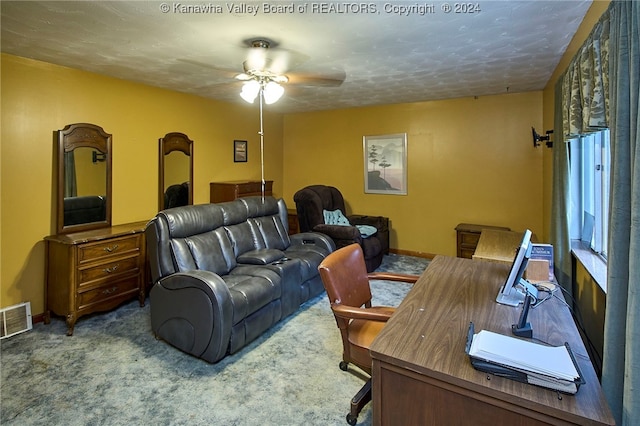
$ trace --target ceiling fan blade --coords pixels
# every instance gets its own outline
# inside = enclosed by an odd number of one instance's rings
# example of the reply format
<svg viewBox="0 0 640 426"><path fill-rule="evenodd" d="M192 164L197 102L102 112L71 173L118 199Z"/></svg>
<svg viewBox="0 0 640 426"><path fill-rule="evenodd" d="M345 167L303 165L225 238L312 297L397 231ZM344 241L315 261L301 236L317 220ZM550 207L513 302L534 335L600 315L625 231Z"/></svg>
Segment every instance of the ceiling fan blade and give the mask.
<svg viewBox="0 0 640 426"><path fill-rule="evenodd" d="M183 58L176 59L180 62L185 63L190 65L194 65L203 69L213 70L214 71L222 74L223 78L225 75L231 78L235 77L239 74L240 70L225 68L221 68L209 63L201 62L189 59Z"/></svg>
<svg viewBox="0 0 640 426"><path fill-rule="evenodd" d="M346 75L344 72L337 72L335 73L326 75L295 73L288 73L287 76L289 80L288 85L307 86L337 87L344 82Z"/></svg>
<svg viewBox="0 0 640 426"><path fill-rule="evenodd" d="M248 39L243 42L248 48L245 62L243 64L245 72L251 70L268 71L274 74L283 74L309 60L309 56L303 54L295 51L279 47L279 43L269 39L263 38L256 38L254 39Z"/></svg>

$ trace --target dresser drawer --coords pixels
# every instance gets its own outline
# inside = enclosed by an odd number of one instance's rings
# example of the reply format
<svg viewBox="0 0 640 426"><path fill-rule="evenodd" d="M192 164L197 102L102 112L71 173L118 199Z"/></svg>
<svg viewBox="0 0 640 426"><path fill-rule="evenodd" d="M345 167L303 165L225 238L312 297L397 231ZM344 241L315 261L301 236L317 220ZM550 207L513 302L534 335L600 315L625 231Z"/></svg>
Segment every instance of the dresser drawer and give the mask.
<svg viewBox="0 0 640 426"><path fill-rule="evenodd" d="M238 196L259 192L261 192L261 183L259 182L248 182L240 186L239 184L237 187L237 192Z"/></svg>
<svg viewBox="0 0 640 426"><path fill-rule="evenodd" d="M89 243L83 244L78 247L78 263L80 264L95 261L95 260L112 256L125 254L131 252L139 252L140 248L140 235L132 235L128 236L94 243Z"/></svg>
<svg viewBox="0 0 640 426"><path fill-rule="evenodd" d="M132 277L106 282L104 285L94 289L78 293L78 298L77 302L78 306L78 310L86 309L88 306L111 300L123 299L121 298L128 299L139 292L140 277L136 275Z"/></svg>
<svg viewBox="0 0 640 426"><path fill-rule="evenodd" d="M460 234L461 240L461 244L475 248L477 245L481 234L477 233L471 233L463 232L461 233Z"/></svg>
<svg viewBox="0 0 640 426"><path fill-rule="evenodd" d="M140 269L140 260L139 255L127 258L114 260L114 261L103 263L84 269L82 268L78 270L79 275L78 282L80 287L88 284L88 283L96 280L123 274L128 273L137 273Z"/></svg>

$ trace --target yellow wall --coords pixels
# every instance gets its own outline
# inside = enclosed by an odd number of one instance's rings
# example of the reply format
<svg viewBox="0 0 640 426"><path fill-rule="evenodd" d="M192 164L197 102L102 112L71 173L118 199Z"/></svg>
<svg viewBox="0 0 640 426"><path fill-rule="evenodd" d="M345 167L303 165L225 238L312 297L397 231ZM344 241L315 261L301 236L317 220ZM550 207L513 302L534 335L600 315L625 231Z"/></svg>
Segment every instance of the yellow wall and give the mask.
<svg viewBox="0 0 640 426"><path fill-rule="evenodd" d="M508 226L515 230L530 228L546 241L549 233L552 168L550 149L532 147L530 129L532 125L541 133L553 127L553 84L609 3L596 0L544 92L537 92L285 115L268 113L265 119L265 178L274 180L274 191L293 207L293 193L305 185L320 183L335 185L345 193L349 212L389 216L392 222L391 247L396 249L431 254L455 254L455 226L461 222ZM194 202L205 203L209 201L209 181L260 179L257 106L224 103L4 54L1 58L0 209L0 308L29 299L34 313L44 312L44 236L53 232L53 132L75 122L91 122L113 134L113 224L150 219L157 212L157 140L170 131L185 132L194 142ZM362 135L408 133L408 196L365 194L363 190L364 168ZM249 140L249 162L233 163L233 139Z"/></svg>
<svg viewBox="0 0 640 426"><path fill-rule="evenodd" d="M194 141L194 200L196 204L209 202L209 182L260 178L258 105L229 104L13 56L1 54L1 88L0 197L0 306L4 307L23 301L31 301L33 314L44 312L44 236L53 233L53 132L71 123L86 122L97 124L113 135L113 223L117 224L149 219L157 213L158 175L158 139L169 132L184 132ZM282 115L267 113L265 118L266 178L274 180L274 192L280 195L282 179ZM233 139L248 140L249 162L233 163Z"/></svg>
<svg viewBox="0 0 640 426"><path fill-rule="evenodd" d="M462 222L508 226L515 230L532 229L536 234L542 232L542 150L532 148L531 126L542 126L542 92L525 93L306 113L285 115L284 148L284 194L287 204L293 204L293 195L298 189L311 184L328 184L339 188L346 200L348 213L380 215L391 218L391 248L429 254L456 255L456 225ZM404 133L408 134L408 196L364 194L364 160L362 144L363 135Z"/></svg>

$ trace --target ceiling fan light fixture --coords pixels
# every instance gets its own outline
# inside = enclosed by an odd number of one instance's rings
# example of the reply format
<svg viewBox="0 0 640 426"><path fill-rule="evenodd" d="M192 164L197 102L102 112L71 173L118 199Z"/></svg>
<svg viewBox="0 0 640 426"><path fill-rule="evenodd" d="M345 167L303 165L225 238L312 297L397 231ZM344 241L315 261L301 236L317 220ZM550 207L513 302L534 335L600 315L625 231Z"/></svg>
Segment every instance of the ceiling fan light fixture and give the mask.
<svg viewBox="0 0 640 426"><path fill-rule="evenodd" d="M284 92L284 87L274 81L270 81L265 85L264 90L264 99L266 104L272 104L278 101L282 96Z"/></svg>
<svg viewBox="0 0 640 426"><path fill-rule="evenodd" d="M249 103L253 103L257 96L260 90L261 86L259 82L255 80L250 80L243 84L242 90L240 95L245 101Z"/></svg>

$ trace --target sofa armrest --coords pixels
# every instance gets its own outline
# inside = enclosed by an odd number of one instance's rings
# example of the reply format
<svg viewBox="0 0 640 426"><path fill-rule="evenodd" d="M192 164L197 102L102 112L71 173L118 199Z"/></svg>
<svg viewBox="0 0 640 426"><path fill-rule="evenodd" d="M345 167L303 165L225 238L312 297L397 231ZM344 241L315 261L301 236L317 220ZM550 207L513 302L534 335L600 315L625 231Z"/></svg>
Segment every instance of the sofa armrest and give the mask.
<svg viewBox="0 0 640 426"><path fill-rule="evenodd" d="M295 246L314 245L321 248L326 250L328 254L336 250L336 246L333 240L325 234L316 232L304 232L302 233L294 234L289 236L290 238L291 246Z"/></svg>
<svg viewBox="0 0 640 426"><path fill-rule="evenodd" d="M367 225L376 227L380 231L388 229L388 218L381 216L359 215L350 215L347 217L351 224L356 225Z"/></svg>
<svg viewBox="0 0 640 426"><path fill-rule="evenodd" d="M335 225L319 224L314 227L313 231L322 233L327 235L335 241L340 240L355 242L361 244L362 240L361 234L357 227L353 226Z"/></svg>
<svg viewBox="0 0 640 426"><path fill-rule="evenodd" d="M275 249L258 249L246 252L242 254L237 257L237 262L241 264L266 265L281 259L285 258L285 254L281 250Z"/></svg>
<svg viewBox="0 0 640 426"><path fill-rule="evenodd" d="M381 216L359 215L349 215L348 220L354 225L365 225L374 226L378 231L376 235L380 241L384 254L389 254L389 218Z"/></svg>
<svg viewBox="0 0 640 426"><path fill-rule="evenodd" d="M150 294L152 329L155 335L183 351L212 363L217 362L225 356L229 343L233 317L233 308L229 289L221 277L214 273L203 270L196 270L185 272L175 273L159 280L153 287Z"/></svg>

